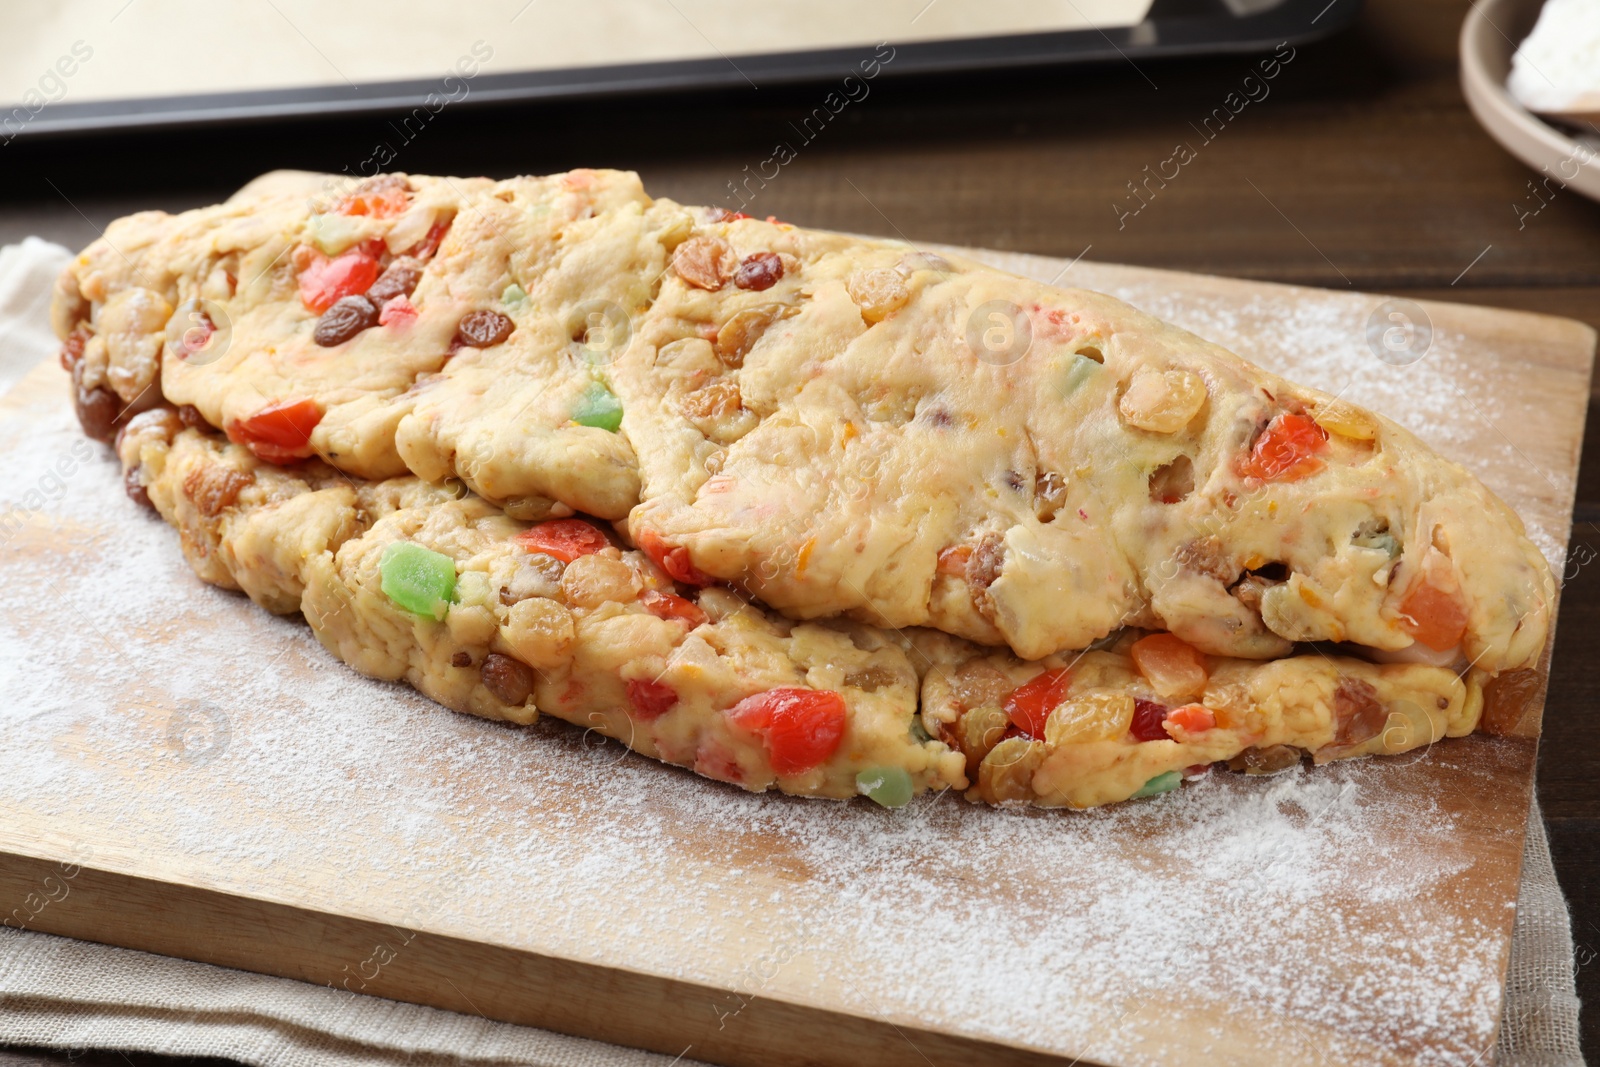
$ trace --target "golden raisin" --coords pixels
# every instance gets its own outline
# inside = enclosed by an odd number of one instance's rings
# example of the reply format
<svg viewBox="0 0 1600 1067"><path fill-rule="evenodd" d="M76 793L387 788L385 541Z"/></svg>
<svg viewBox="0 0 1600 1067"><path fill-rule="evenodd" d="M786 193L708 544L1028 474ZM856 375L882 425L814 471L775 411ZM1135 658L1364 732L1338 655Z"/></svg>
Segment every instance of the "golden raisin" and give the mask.
<svg viewBox="0 0 1600 1067"><path fill-rule="evenodd" d="M1314 421L1324 430L1352 440L1371 441L1377 437L1379 427L1375 418L1346 401L1334 399L1320 406L1313 413Z"/></svg>
<svg viewBox="0 0 1600 1067"><path fill-rule="evenodd" d="M732 277L737 267L737 257L730 246L720 238L701 236L688 239L679 245L673 256L672 269L689 285L712 291L719 289Z"/></svg>
<svg viewBox="0 0 1600 1067"><path fill-rule="evenodd" d="M637 573L624 562L598 554L580 556L567 565L561 579L562 591L568 602L578 607L591 608L610 602L624 602L633 600L642 586Z"/></svg>
<svg viewBox="0 0 1600 1067"><path fill-rule="evenodd" d="M1119 410L1130 425L1147 431L1168 434L1182 430L1199 412L1207 397L1205 384L1199 376L1187 370L1173 369L1162 371L1147 367L1138 369L1119 403Z"/></svg>
<svg viewBox="0 0 1600 1067"><path fill-rule="evenodd" d="M682 413L689 419L711 419L735 414L740 410L742 402L738 384L728 379L717 379L686 395L680 405Z"/></svg>
<svg viewBox="0 0 1600 1067"><path fill-rule="evenodd" d="M221 466L206 465L194 468L184 478L183 491L201 514L208 518L213 518L226 508L234 504L240 492L255 481L253 474Z"/></svg>
<svg viewBox="0 0 1600 1067"><path fill-rule="evenodd" d="M1070 698L1051 712L1045 726L1045 740L1051 745L1075 744L1119 738L1127 732L1135 709L1134 696L1123 690L1104 689L1090 691Z"/></svg>
<svg viewBox="0 0 1600 1067"><path fill-rule="evenodd" d="M715 343L715 351L720 360L729 367L741 367L746 357L764 334L774 323L799 313L797 308L779 304L769 304L741 311L731 317L719 329Z"/></svg>
<svg viewBox="0 0 1600 1067"><path fill-rule="evenodd" d="M1009 724L1009 719L999 706L988 705L971 709L960 718L957 739L960 747L967 760L966 771L969 779L977 779L980 764L994 747L1000 743Z"/></svg>
<svg viewBox="0 0 1600 1067"><path fill-rule="evenodd" d="M995 746L983 760L979 768L978 783L979 796L993 804L1033 799L1032 779L1046 756L1046 744L1019 736L1006 739Z"/></svg>
<svg viewBox="0 0 1600 1067"><path fill-rule="evenodd" d="M520 601L511 607L500 635L525 661L537 668L556 669L564 664L573 641L575 630L571 613L560 604L548 598L536 597Z"/></svg>
<svg viewBox="0 0 1600 1067"><path fill-rule="evenodd" d="M1065 478L1059 473L1052 471L1044 471L1036 475L1034 488L1036 515L1041 522L1050 522L1067 503L1067 487Z"/></svg>
<svg viewBox="0 0 1600 1067"><path fill-rule="evenodd" d="M984 705L1000 705L1016 687L1009 677L986 661L975 659L963 664L956 669L950 683L951 693L958 710L965 710Z"/></svg>
<svg viewBox="0 0 1600 1067"><path fill-rule="evenodd" d="M909 303L911 294L900 275L895 270L879 270L856 271L847 281L847 291L860 310L862 317L869 323L878 323Z"/></svg>

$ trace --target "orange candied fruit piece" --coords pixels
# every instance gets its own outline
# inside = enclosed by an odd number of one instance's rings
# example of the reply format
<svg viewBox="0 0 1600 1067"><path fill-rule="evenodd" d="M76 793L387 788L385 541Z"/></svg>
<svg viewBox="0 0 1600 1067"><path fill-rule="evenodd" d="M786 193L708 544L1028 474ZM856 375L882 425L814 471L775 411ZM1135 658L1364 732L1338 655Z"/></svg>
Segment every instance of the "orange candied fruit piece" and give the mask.
<svg viewBox="0 0 1600 1067"><path fill-rule="evenodd" d="M1319 455L1327 449L1328 433L1309 416L1285 412L1275 417L1257 437L1248 455L1242 458L1238 468L1241 474L1267 481L1295 482L1318 472L1326 465Z"/></svg>
<svg viewBox="0 0 1600 1067"><path fill-rule="evenodd" d="M1174 709L1167 714L1164 725L1176 728L1187 734L1199 734L1214 728L1217 724L1215 716L1211 710L1199 704L1189 704Z"/></svg>
<svg viewBox="0 0 1600 1067"><path fill-rule="evenodd" d="M1172 633L1155 633L1147 636L1134 643L1130 652L1136 666L1164 700L1188 700L1196 698L1204 691L1209 675L1204 654Z"/></svg>

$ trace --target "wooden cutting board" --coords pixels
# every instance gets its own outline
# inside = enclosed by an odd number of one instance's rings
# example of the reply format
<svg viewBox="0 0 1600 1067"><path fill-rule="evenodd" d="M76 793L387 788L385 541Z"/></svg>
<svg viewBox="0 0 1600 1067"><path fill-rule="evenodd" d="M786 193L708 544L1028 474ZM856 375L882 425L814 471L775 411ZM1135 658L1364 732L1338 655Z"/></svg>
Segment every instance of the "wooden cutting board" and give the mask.
<svg viewBox="0 0 1600 1067"><path fill-rule="evenodd" d="M1417 753L1256 780L1219 772L1166 797L1085 813L995 811L936 796L902 811L746 794L646 760L560 722L518 730L448 714L408 690L363 680L330 659L298 620L271 619L241 597L202 587L181 562L174 533L125 500L110 456L77 436L53 360L0 402L0 537L6 569L0 587L0 908L14 925L244 968L732 1065L1165 1064L1483 1063L1498 1025L1543 698L1534 702L1514 739L1454 739ZM1558 572L1563 564L1596 335L1570 320L1436 303L1388 308L1382 298L1034 257L978 253L1017 273L1112 292L1283 373L1385 411L1472 468L1517 509Z"/></svg>

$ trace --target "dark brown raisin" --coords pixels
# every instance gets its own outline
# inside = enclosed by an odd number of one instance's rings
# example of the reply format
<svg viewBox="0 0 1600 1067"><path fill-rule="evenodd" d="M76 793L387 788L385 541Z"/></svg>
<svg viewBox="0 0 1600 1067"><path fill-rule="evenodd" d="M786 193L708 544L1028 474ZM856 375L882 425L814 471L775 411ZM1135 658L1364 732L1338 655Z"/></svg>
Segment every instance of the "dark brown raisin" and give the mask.
<svg viewBox="0 0 1600 1067"><path fill-rule="evenodd" d="M337 301L322 314L313 333L313 340L321 347L332 347L346 342L365 330L377 324L379 312L376 306L364 296L346 296Z"/></svg>
<svg viewBox="0 0 1600 1067"><path fill-rule="evenodd" d="M180 422L187 428L196 429L207 428L208 424L196 406L188 404L183 404L176 410Z"/></svg>
<svg viewBox="0 0 1600 1067"><path fill-rule="evenodd" d="M422 265L416 260L406 257L395 259L365 293L368 299L380 305L395 297L408 296L414 291L422 276Z"/></svg>
<svg viewBox="0 0 1600 1067"><path fill-rule="evenodd" d="M194 468L184 477L183 492L194 504L197 510L207 518L213 518L226 508L234 504L242 490L254 482L254 474L227 467L207 465Z"/></svg>
<svg viewBox="0 0 1600 1067"><path fill-rule="evenodd" d="M508 656L497 653L491 653L486 656L480 669L482 683L495 698L508 705L522 705L533 691L536 679L533 669L520 661Z"/></svg>
<svg viewBox="0 0 1600 1067"><path fill-rule="evenodd" d="M1386 707L1379 701L1375 688L1368 682L1360 678L1344 677L1338 684L1333 695L1333 700L1337 732L1335 740L1340 744L1360 744L1378 735L1386 725L1388 714Z"/></svg>
<svg viewBox="0 0 1600 1067"><path fill-rule="evenodd" d="M140 506L154 510L154 506L140 477L141 468L137 467L131 468L125 473L124 480L125 491L130 499Z"/></svg>
<svg viewBox="0 0 1600 1067"><path fill-rule="evenodd" d="M734 276L735 285L741 290L763 291L771 287L782 278L784 273L782 261L775 252L759 252L746 257L740 264Z"/></svg>
<svg viewBox="0 0 1600 1067"><path fill-rule="evenodd" d="M516 327L510 318L498 312L487 310L476 310L465 315L459 323L456 338L461 345L483 348L495 346L506 340Z"/></svg>
<svg viewBox="0 0 1600 1067"><path fill-rule="evenodd" d="M87 389L82 383L84 364L81 360L73 368L74 391L73 395L75 412L86 435L95 440L110 443L115 435L117 422L124 408L121 400L112 390L103 386Z"/></svg>
<svg viewBox="0 0 1600 1067"><path fill-rule="evenodd" d="M472 665L472 658L469 652L462 651L458 651L452 654L451 661L452 666L458 668L465 668Z"/></svg>

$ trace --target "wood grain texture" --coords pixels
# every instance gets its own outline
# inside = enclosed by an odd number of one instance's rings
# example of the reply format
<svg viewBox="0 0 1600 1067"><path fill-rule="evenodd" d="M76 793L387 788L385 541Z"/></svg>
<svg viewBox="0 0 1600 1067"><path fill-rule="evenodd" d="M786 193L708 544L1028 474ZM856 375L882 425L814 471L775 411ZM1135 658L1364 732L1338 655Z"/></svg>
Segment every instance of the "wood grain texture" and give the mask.
<svg viewBox="0 0 1600 1067"><path fill-rule="evenodd" d="M675 1053L737 1066L762 1064L1129 1063L1133 1046L1181 1063L1319 1064L1328 1042L1371 1063L1406 1064L1441 1052L1468 1057L1491 1039L1498 980L1506 962L1540 710L1530 707L1520 739L1464 738L1391 763L1319 769L1308 780L1356 782L1429 816L1382 823L1388 841L1364 843L1351 857L1402 879L1417 865L1438 867L1436 914L1475 932L1450 948L1453 968L1489 977L1457 1007L1429 1007L1427 1021L1377 1007L1335 1032L1312 1016L1237 1007L1224 1015L1152 980L1161 1012L1137 1012L1084 990L1073 1025L1030 1018L1027 1034L1001 1035L935 999L910 1008L886 992L824 978L827 960L855 950L849 930L815 931L774 973L751 985L747 941L780 937L763 919L771 893L805 894L839 875L795 854L782 835L754 828L708 850L698 833L657 846L682 871L710 869L721 915L687 916L653 936L666 939L698 978L649 960L632 929L574 916L588 936L574 943L559 916L509 925L492 916L441 913L437 900L471 883L474 897L519 899L488 844L517 809L489 805L440 871L388 860L399 846L383 834L350 836L358 825L384 821L384 805L313 813L285 806L277 820L315 820L329 847L278 845L271 864L192 853L195 832L232 842L280 798L235 761L204 780L96 745L90 718L53 737L53 748L75 752L91 767L93 802L0 785L15 816L0 828L0 899L27 901L63 863L80 865L65 896L25 914L32 928L348 988L354 975L361 991ZM1367 344L1366 323L1379 298L981 250L974 254L1019 273L1112 292L1211 333L1267 366L1330 388L1377 388L1388 411L1426 436L1445 432L1453 451L1514 505L1555 561L1564 553L1595 337L1592 329L1566 319L1445 304L1422 305L1438 339L1423 361L1403 369L1380 364ZM121 513L107 508L58 518L43 508L13 539L19 576L116 565L91 547L115 542ZM1370 959L1346 943L1322 981L1327 999L1359 1003L1367 970L1393 951L1392 918L1371 894L1332 892L1320 906L1345 941L1371 942ZM181 686L155 672L139 676L140 646L186 640L182 610L155 636L109 604L95 624L107 646L129 650L127 730L184 701ZM1073 834L1114 862L1162 864L1173 829L1130 807L1115 846L1071 815L1033 820L1034 848L1060 848ZM0 404L0 444L59 426L65 402L61 371L45 364ZM529 813L578 804L542 831L566 851L581 855L606 828L555 784L527 801ZM998 929L1030 922L1028 909L994 899L983 872L966 871L943 884L955 914L984 914ZM252 737L290 729L318 747L338 743L312 719L270 704L226 706L233 732ZM946 799L927 808L957 855L1000 814ZM721 789L652 763L614 787L624 810L663 788ZM500 764L464 765L441 752L436 760L463 800L486 797ZM1482 417L1459 426L1433 426L1425 404L1447 380ZM282 628L241 604L250 668L282 641ZM1092 878L1076 892L1080 908L1115 899L1138 885ZM294 655L272 662L286 693L321 668ZM523 761L549 782L565 756L530 742ZM884 965L916 967L918 930L911 926ZM197 651L190 667L227 681L235 665ZM1243 805L1260 783L1224 775L1217 786ZM27 736L0 738L0 759L32 759ZM1262 1038L1275 1026L1319 1035L1287 1046ZM1304 931L1272 926L1248 935L1298 945ZM42 655L39 668L71 687L74 668ZM350 870L391 871L351 892ZM734 1026L706 1006L738 1001ZM181 585L152 594L178 603L189 596ZM694 879L687 873L665 892L691 894ZM1285 325L1291 313L1310 314L1316 325ZM825 815L813 832L845 831ZM933 971L928 980L944 986L960 976ZM1047 898L1053 886L1035 882L1028 896ZM169 808L172 791L187 794L183 810ZM412 807L429 802L419 783Z"/></svg>

